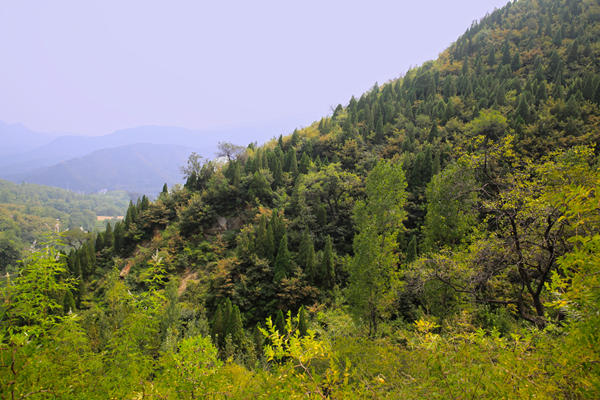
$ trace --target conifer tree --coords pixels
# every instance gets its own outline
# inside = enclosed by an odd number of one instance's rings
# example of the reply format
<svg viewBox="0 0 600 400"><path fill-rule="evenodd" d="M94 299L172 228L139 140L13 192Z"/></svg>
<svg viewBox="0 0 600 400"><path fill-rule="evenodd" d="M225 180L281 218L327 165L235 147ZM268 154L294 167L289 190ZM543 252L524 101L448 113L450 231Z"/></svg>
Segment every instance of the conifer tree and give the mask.
<svg viewBox="0 0 600 400"><path fill-rule="evenodd" d="M280 242L275 261L274 266L274 282L279 282L283 279L288 277L291 271L291 256L288 247L288 243L287 234L284 234Z"/></svg>
<svg viewBox="0 0 600 400"><path fill-rule="evenodd" d="M123 223L121 222L117 222L114 229L113 236L114 237L113 244L113 250L115 254L120 254L123 248L123 234L124 236L123 227Z"/></svg>
<svg viewBox="0 0 600 400"><path fill-rule="evenodd" d="M95 244L95 248L97 251L101 251L104 247L104 233L101 232L96 235Z"/></svg>
<svg viewBox="0 0 600 400"><path fill-rule="evenodd" d="M274 162L274 166L272 170L273 178L273 183L275 187L278 187L283 185L283 173L282 164L279 158L275 156Z"/></svg>
<svg viewBox="0 0 600 400"><path fill-rule="evenodd" d="M229 320L228 325L228 334L231 335L234 344L239 350L242 347L245 335L244 334L240 311L237 305L234 305L230 316L228 316Z"/></svg>
<svg viewBox="0 0 600 400"><path fill-rule="evenodd" d="M275 328L279 331L280 335L284 335L285 333L285 319L283 313L281 309L279 309L276 314L276 317L274 323Z"/></svg>
<svg viewBox="0 0 600 400"><path fill-rule="evenodd" d="M327 217L327 210L324 204L320 204L320 205L317 209L316 217L317 223L320 227L324 227L327 223L328 218Z"/></svg>
<svg viewBox="0 0 600 400"><path fill-rule="evenodd" d="M502 50L502 64L506 65L510 65L512 59L510 51L510 47L508 41L505 41Z"/></svg>
<svg viewBox="0 0 600 400"><path fill-rule="evenodd" d="M222 343L224 339L225 325L226 320L225 317L222 303L218 304L212 323L212 328L211 330L213 342L218 346Z"/></svg>
<svg viewBox="0 0 600 400"><path fill-rule="evenodd" d="M406 262L410 262L414 261L417 257L417 242L416 235L412 235L411 239L408 244L406 255Z"/></svg>
<svg viewBox="0 0 600 400"><path fill-rule="evenodd" d="M513 72L517 71L521 66L521 62L519 52L517 51L514 56L511 62L511 68Z"/></svg>
<svg viewBox="0 0 600 400"><path fill-rule="evenodd" d="M323 280L324 287L328 289L332 289L335 284L335 270L332 238L328 235L325 240L325 244L322 257L321 264L321 276Z"/></svg>
<svg viewBox="0 0 600 400"><path fill-rule="evenodd" d="M104 234L104 247L110 249L112 249L114 241L114 238L111 224L107 222L106 228Z"/></svg>
<svg viewBox="0 0 600 400"><path fill-rule="evenodd" d="M292 177L296 177L298 174L298 163L295 149L291 147L290 150L291 156L290 154L289 171L292 175Z"/></svg>
<svg viewBox="0 0 600 400"><path fill-rule="evenodd" d="M308 231L304 231L301 240L299 248L298 259L299 264L304 268L304 272L307 277L311 283L315 282L317 276L316 265L315 253L313 241Z"/></svg>
<svg viewBox="0 0 600 400"><path fill-rule="evenodd" d="M300 336L304 336L307 334L308 330L307 314L303 306L301 306L298 312L298 329Z"/></svg>
<svg viewBox="0 0 600 400"><path fill-rule="evenodd" d="M307 174L309 170L310 166L310 159L307 153L303 151L302 157L301 155L300 163L298 168L300 173L305 174Z"/></svg>
<svg viewBox="0 0 600 400"><path fill-rule="evenodd" d="M65 314L76 310L74 298L72 293L71 290L66 290L64 295L63 302L63 310Z"/></svg>
<svg viewBox="0 0 600 400"><path fill-rule="evenodd" d="M383 120L383 116L380 114L377 120L375 131L375 141L378 143L382 143L384 139Z"/></svg>

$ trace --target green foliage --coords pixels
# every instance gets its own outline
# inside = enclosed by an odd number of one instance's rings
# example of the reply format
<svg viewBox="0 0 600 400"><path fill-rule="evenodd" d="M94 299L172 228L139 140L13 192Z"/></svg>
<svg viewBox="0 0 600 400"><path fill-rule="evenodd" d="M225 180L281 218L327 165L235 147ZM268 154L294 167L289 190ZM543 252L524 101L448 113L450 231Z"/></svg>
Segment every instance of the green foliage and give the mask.
<svg viewBox="0 0 600 400"><path fill-rule="evenodd" d="M351 262L350 279L348 290L355 314L360 318L368 321L370 334L376 334L379 320L387 307L391 275L397 263L398 257L395 253L397 246L397 236L403 226L402 222L406 215L403 206L406 200L406 183L401 165L393 162L381 160L368 175L366 183L367 200L358 202L355 208L355 216L358 232L354 240L354 251L355 255Z"/></svg>
<svg viewBox="0 0 600 400"><path fill-rule="evenodd" d="M67 233L66 257L51 249L31 264L16 262L43 230L57 222L30 205L0 206L0 261L10 273L2 284L0 368L0 392L19 397L50 398L599 398L598 311L598 151L588 146L599 140L598 7L593 1L523 0L511 3L474 24L438 58L339 106L318 122L260 146L221 145L223 160L208 163L193 154L184 170L187 185L165 188L155 202L144 198L130 205L124 221L109 225L103 234L86 234L77 229ZM296 317L284 317L283 310L299 310ZM260 324L269 315L276 317L263 328Z"/></svg>
<svg viewBox="0 0 600 400"><path fill-rule="evenodd" d="M473 174L465 165L456 164L447 166L440 174L434 176L426 188L427 206L427 212L423 228L425 249L432 250L446 245L454 246L459 244L466 239L476 223L477 214L476 209L477 193L475 181Z"/></svg>

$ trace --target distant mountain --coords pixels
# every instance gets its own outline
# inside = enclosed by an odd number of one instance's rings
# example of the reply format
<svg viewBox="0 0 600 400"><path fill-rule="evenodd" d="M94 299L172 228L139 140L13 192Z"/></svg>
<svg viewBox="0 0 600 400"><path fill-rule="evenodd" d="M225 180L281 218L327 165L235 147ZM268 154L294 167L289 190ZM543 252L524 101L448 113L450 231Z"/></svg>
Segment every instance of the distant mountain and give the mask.
<svg viewBox="0 0 600 400"><path fill-rule="evenodd" d="M70 135L62 136L46 141L35 148L31 148L18 154L9 155L0 161L0 177L8 179L13 175L25 173L41 167L47 167L77 157L81 157L98 150L139 143L162 144L185 146L195 149L206 157L214 155L218 141L223 140L221 136L206 132L190 130L182 128L171 127L145 126L135 128L120 130L107 135L94 137Z"/></svg>
<svg viewBox="0 0 600 400"><path fill-rule="evenodd" d="M22 176L27 175L38 169L51 166L71 159L85 156L98 150L141 143L146 143L158 145L174 145L192 148L204 157L213 158L216 152L218 143L222 141L231 141L235 143L245 143L250 138L265 138L275 136L274 127L254 128L237 128L208 131L193 130L176 127L154 126L144 126L120 130L103 136L86 136L66 135L57 137L33 132L20 125L8 125L0 123L0 137L4 144L5 136L7 144L5 151L0 152L0 178L14 180L16 176ZM13 127L11 131L3 126Z"/></svg>
<svg viewBox="0 0 600 400"><path fill-rule="evenodd" d="M10 124L0 121L0 142L3 144L0 147L0 156L3 157L13 154L25 152L46 144L53 140L58 135L52 134L35 132L20 124Z"/></svg>
<svg viewBox="0 0 600 400"><path fill-rule="evenodd" d="M24 173L9 176L10 180L54 186L72 190L90 193L105 190L125 190L138 193L155 194L160 191L164 183L171 185L182 182L182 175L179 169L185 164L190 154L198 149L176 145L143 143L114 147L95 151L85 156L64 161L49 167L40 168Z"/></svg>

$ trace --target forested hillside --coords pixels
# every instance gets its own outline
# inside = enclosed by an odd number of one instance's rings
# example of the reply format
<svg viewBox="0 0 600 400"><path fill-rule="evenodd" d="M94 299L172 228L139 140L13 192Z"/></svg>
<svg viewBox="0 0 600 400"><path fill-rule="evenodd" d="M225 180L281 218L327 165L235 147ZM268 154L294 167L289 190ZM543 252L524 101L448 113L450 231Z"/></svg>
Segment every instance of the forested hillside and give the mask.
<svg viewBox="0 0 600 400"><path fill-rule="evenodd" d="M43 241L50 232L61 231L65 237L63 241L66 245L79 246L88 238L84 231L103 230L105 224L97 222L97 216L123 216L130 200L127 192L108 192L103 194L85 195L61 189L31 184L16 184L6 181L0 180L0 273L4 274L8 269L12 270L17 267L17 261L24 257L27 251L33 243Z"/></svg>
<svg viewBox="0 0 600 400"><path fill-rule="evenodd" d="M437 58L336 108L332 115L262 146L221 145L222 164L192 156L185 167L186 186L162 192L153 203L145 197L130 205L125 218L67 254L59 254L52 245L34 251L23 264L21 275L3 288L1 386L6 398L260 398L596 398L600 396L600 233L600 176L597 143L600 133L600 8L596 1L520 0L497 10L477 23Z"/></svg>

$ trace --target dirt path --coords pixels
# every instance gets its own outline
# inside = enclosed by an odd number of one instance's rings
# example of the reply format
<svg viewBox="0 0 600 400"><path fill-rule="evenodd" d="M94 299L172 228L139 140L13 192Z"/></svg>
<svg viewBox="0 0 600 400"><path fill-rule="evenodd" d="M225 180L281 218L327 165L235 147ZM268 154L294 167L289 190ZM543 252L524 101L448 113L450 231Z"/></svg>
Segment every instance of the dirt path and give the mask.
<svg viewBox="0 0 600 400"><path fill-rule="evenodd" d="M179 286L178 291L178 295L180 295L185 291L187 287L188 281L193 281L197 279L197 272L192 272L188 269L187 268Z"/></svg>

